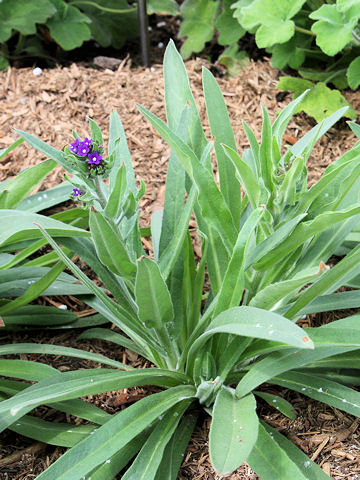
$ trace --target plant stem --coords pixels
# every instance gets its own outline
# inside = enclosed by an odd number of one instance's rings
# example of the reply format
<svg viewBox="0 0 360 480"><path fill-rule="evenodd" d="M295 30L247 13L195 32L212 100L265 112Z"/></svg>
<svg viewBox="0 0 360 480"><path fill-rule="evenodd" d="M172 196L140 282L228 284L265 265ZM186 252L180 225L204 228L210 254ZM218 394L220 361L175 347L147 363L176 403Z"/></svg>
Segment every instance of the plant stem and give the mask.
<svg viewBox="0 0 360 480"><path fill-rule="evenodd" d="M316 34L310 30L295 25L295 30L301 33L302 33L312 36L316 37Z"/></svg>
<svg viewBox="0 0 360 480"><path fill-rule="evenodd" d="M111 13L117 13L121 14L125 13L129 13L137 11L137 6L127 9L114 9L106 7L104 7L94 2L87 0L75 0L71 2L70 1L68 5L88 5L103 11Z"/></svg>
<svg viewBox="0 0 360 480"><path fill-rule="evenodd" d="M106 209L105 208L107 204L107 200L105 196L104 195L102 188L102 183L99 176L95 176L93 180L93 185L94 185L97 196L97 198L100 204L102 209Z"/></svg>

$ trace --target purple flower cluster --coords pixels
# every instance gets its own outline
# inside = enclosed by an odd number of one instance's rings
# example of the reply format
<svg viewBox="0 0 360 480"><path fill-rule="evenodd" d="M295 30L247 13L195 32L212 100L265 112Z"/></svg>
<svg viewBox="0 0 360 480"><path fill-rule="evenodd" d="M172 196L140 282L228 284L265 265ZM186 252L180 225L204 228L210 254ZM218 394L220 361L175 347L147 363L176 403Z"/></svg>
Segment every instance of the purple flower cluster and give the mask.
<svg viewBox="0 0 360 480"><path fill-rule="evenodd" d="M70 151L80 157L85 157L89 167L89 170L95 167L102 167L102 157L98 151L94 149L93 140L86 137L82 142L77 138L74 142L70 144Z"/></svg>

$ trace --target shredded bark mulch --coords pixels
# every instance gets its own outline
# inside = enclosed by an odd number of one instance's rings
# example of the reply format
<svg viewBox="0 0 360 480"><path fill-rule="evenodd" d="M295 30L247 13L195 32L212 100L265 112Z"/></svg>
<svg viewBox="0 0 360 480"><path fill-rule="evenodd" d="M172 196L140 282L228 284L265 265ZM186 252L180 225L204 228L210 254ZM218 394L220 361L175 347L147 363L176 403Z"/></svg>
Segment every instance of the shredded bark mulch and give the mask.
<svg viewBox="0 0 360 480"><path fill-rule="evenodd" d="M106 146L108 118L113 109L117 109L124 125L137 176L145 181L147 190L142 202L142 222L148 225L151 213L162 201L169 149L139 112L136 105L140 103L165 120L163 78L161 65L155 65L149 69L141 68L132 69L129 61L124 60L115 71L108 69L97 70L74 64L69 67L44 70L40 76L35 76L31 68L0 72L0 148L8 147L17 137L14 127L25 130L60 149L70 142L73 128L82 136L90 136L86 117L90 116L102 126ZM282 396L293 403L298 415L296 420L291 421L264 403L259 403L259 415L288 437L335 480L356 480L360 474L360 448L358 420L338 410L288 390L265 385L265 390ZM218 78L226 101L240 152L249 146L242 127L243 119L254 129L259 140L261 131L261 104L267 107L272 118L290 101L290 96L275 90L279 73L265 60L250 63L237 78ZM33 479L62 454L65 449L48 446L6 431L0 435L0 480L18 480ZM0 344L22 342L55 343L105 354L134 366L144 366L143 360L131 352L101 341L77 340L72 331L53 334L42 332L0 333ZM210 417L202 416L192 438L179 475L180 480L213 480L221 478L213 471L209 460L207 446ZM354 145L356 139L344 121L340 121L316 146L309 162L310 184L319 178L325 167ZM44 156L22 144L0 163L0 181L11 178L24 168L39 162ZM94 396L89 400L113 413L154 390L137 388ZM201 59L185 62L207 134L210 139L201 87L201 68L205 66L216 72L217 67ZM94 367L98 365L87 361L52 356L22 355L21 358L45 362L63 370ZM297 115L288 128L286 140L292 144L316 124L304 115ZM226 478L232 479L255 480L259 478L245 463L237 472ZM64 172L58 167L42 184L41 189L48 188L62 181ZM35 411L35 415L45 415L58 421L67 421L65 417L41 407ZM360 92L344 92L356 111L360 112ZM335 317L330 315L322 315L321 323L326 323ZM320 320L316 318L307 318L308 325L317 325ZM51 298L55 304L64 304L64 299Z"/></svg>

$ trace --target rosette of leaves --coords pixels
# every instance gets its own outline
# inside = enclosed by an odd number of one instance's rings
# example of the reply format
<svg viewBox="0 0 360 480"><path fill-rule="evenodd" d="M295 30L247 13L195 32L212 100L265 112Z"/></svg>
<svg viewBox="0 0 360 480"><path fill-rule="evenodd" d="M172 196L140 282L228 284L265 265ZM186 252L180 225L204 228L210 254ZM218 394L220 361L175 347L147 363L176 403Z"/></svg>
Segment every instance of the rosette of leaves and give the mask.
<svg viewBox="0 0 360 480"><path fill-rule="evenodd" d="M359 28L360 12L360 3L352 0L337 0L331 3L309 0L240 0L232 5L234 16L245 30L254 34L258 47L267 49L271 54L273 66L280 69L290 68L297 71L304 79L321 83L316 84L308 82L306 87L314 90L298 107L321 122L327 114L333 113L342 105L347 105L346 101L339 91L332 91L327 85L335 86L338 90L348 87L354 90L360 85L360 32ZM300 88L301 83L286 78L281 80L278 88L295 91L295 96L305 90ZM356 118L356 113L350 108L344 115L350 118Z"/></svg>
<svg viewBox="0 0 360 480"><path fill-rule="evenodd" d="M262 399L292 419L296 414L288 400L267 391L265 382L302 393L358 417L360 413L360 394L349 386L358 383L360 336L358 314L315 328L302 328L296 323L304 314L359 307L360 246L356 232L360 216L359 190L360 144L331 164L317 183L307 188L307 160L316 141L345 113L342 109L311 130L293 146L285 149L281 137L302 96L287 106L272 125L265 109L260 144L247 124L243 126L251 147L240 156L237 152L234 137L221 91L209 70L203 70L203 86L209 124L215 143L207 142L182 60L172 43L165 53L164 69L167 124L141 106L141 111L171 147L163 210L153 214L150 231L139 228L139 194L122 125L115 111L110 117L109 152L115 158L108 185L102 184L103 198L97 197L90 213L90 237L54 238L50 229L40 224L41 232L68 268L95 295L86 300L124 333L97 328L84 331L82 338L98 338L129 349L149 360L155 368L135 369L104 357L101 362L111 367L61 372L41 363L5 359L0 361L0 373L19 380L0 380L0 389L4 399L0 404L0 426L42 441L71 448L37 478L43 480L112 479L121 471L123 479L175 479L201 407L212 416L209 444L210 457L215 470L222 474L230 473L246 461L263 480L314 479L330 478L298 448L256 415L257 397ZM141 385L155 385L162 389L111 416L78 397ZM51 423L28 414L42 404L89 421L87 425ZM78 254L100 277L113 299L87 277L64 253L58 243ZM28 143L55 159L63 160L65 155L27 133L21 133ZM197 232L201 240L201 258L195 257L189 225L192 214L196 217ZM153 252L151 256L142 249L141 236L151 235ZM215 149L220 185L214 177L209 153ZM333 267L326 266L330 257L341 250L343 258ZM35 350L36 346L18 346L19 352ZM354 290L336 293L342 286L351 286ZM8 355L10 346L2 346L0 352ZM11 344L11 353L16 353L17 344ZM203 282L207 271L210 284ZM63 355L80 355L78 350ZM29 385L21 380L36 382Z"/></svg>

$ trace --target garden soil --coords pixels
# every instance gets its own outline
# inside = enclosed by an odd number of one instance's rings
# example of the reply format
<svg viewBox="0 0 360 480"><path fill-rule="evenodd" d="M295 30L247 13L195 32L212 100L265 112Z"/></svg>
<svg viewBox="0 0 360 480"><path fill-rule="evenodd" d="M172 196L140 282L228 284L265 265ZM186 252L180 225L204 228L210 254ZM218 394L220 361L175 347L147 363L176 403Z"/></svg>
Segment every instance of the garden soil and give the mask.
<svg viewBox="0 0 360 480"><path fill-rule="evenodd" d="M31 68L13 69L0 73L0 149L8 146L17 138L16 127L27 131L60 149L70 142L73 128L81 136L90 136L86 117L91 116L104 129L106 146L109 113L117 108L123 122L132 156L137 178L145 180L147 191L141 203L141 221L144 226L149 224L151 212L162 204L169 149L138 111L137 104L141 104L165 120L163 79L161 64L148 68L131 68L130 62L125 60L114 70L89 68L76 64L66 67L45 70L37 77ZM322 467L333 480L354 480L360 477L360 432L357 419L336 409L304 397L298 393L264 384L263 390L280 395L292 402L298 415L293 422L263 403L259 403L259 413L262 418L285 435ZM239 150L243 151L248 145L242 126L243 119L254 129L259 139L261 128L261 105L266 106L273 120L278 111L290 101L291 96L275 89L279 74L266 60L250 63L237 78L218 78L228 107ZM8 431L0 434L0 480L29 480L34 478L63 453L64 449L44 445ZM74 333L66 331L51 335L47 333L0 333L0 343L29 342L61 344L105 354L136 367L145 367L146 363L134 353L101 341L76 340ZM179 476L180 480L215 480L222 478L214 473L209 461L207 443L210 420L205 416L200 418L186 454ZM326 166L355 144L356 140L344 120L327 133L315 148L309 162L309 185L320 177ZM44 156L22 144L0 163L0 181L12 178L24 168L37 164ZM113 414L157 389L134 388L91 397L87 398ZM185 62L207 135L210 139L201 86L201 69L206 66L216 73L222 71L202 59ZM62 371L98 366L92 362L53 356L21 355L21 358L49 363ZM292 145L314 125L314 121L303 115L297 115L286 131L286 141ZM65 305L82 316L90 313L85 305L73 298L53 297L42 300L56 306ZM303 326L317 326L341 317L342 311L325 315L309 317L303 321ZM36 409L35 414L52 421L75 421L46 407ZM238 471L226 477L232 480L255 480L259 478L245 463ZM58 167L43 183L40 188L44 189L61 183L64 172ZM360 92L345 92L345 96L360 114Z"/></svg>

